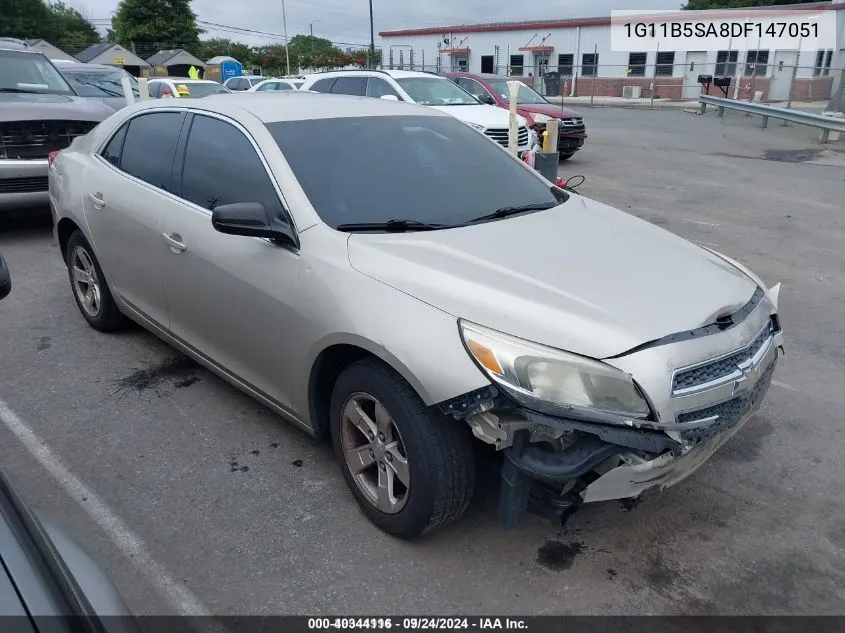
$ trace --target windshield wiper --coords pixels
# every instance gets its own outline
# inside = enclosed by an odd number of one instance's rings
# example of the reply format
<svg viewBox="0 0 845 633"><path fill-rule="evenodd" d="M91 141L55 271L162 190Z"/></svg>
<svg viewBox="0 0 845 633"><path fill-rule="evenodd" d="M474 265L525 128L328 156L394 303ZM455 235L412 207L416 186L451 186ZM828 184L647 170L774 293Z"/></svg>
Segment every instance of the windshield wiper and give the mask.
<svg viewBox="0 0 845 633"><path fill-rule="evenodd" d="M546 202L542 203L534 203L517 206L502 207L491 213L483 215L468 221L467 224L503 218L513 215L525 212L551 209L562 203L559 202Z"/></svg>
<svg viewBox="0 0 845 633"><path fill-rule="evenodd" d="M383 222L355 223L340 224L335 228L339 231L347 232L370 231L377 231L398 232L436 230L445 228L449 228L453 225L427 223L414 220L398 219L394 219Z"/></svg>
<svg viewBox="0 0 845 633"><path fill-rule="evenodd" d="M41 94L45 94L41 91L34 90L30 89L12 88L0 87L0 93L22 93Z"/></svg>

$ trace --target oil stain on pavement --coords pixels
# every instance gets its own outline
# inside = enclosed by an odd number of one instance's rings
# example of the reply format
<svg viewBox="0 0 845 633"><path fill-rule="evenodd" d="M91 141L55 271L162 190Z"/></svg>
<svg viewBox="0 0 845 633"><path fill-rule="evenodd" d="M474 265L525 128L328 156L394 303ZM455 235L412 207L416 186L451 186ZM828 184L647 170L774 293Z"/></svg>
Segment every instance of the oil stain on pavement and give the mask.
<svg viewBox="0 0 845 633"><path fill-rule="evenodd" d="M126 393L133 391L139 394L152 392L159 397L165 396L169 391L168 387L174 387L178 389L186 388L200 381L199 371L203 371L199 365L185 355L173 355L164 359L156 365L147 368L135 370L127 376L114 381L116 388L111 396L121 396Z"/></svg>
<svg viewBox="0 0 845 633"><path fill-rule="evenodd" d="M570 568L576 558L583 552L584 548L583 543L576 541L569 543L565 543L555 540L547 540L546 543L539 548L537 554L537 562L544 567L553 571L562 571Z"/></svg>

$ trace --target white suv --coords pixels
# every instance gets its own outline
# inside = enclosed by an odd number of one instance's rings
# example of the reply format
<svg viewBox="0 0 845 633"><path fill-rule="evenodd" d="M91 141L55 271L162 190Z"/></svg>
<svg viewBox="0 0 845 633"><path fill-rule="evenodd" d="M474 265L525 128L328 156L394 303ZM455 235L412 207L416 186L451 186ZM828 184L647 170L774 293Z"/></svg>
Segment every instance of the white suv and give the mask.
<svg viewBox="0 0 845 633"><path fill-rule="evenodd" d="M446 78L434 73L398 70L370 70L334 71L317 73L307 77L300 89L326 93L393 99L430 106L454 116L480 131L503 146L508 147L509 114L506 110L482 103L473 96ZM527 122L523 117L518 117L518 150L520 154L531 147L531 135Z"/></svg>

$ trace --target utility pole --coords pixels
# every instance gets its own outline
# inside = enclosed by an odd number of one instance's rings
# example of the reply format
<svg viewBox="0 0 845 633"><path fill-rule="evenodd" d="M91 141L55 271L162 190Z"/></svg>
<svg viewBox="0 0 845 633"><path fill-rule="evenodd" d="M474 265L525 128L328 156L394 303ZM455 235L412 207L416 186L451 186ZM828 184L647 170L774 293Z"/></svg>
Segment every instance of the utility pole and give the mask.
<svg viewBox="0 0 845 633"><path fill-rule="evenodd" d="M369 13L371 38L370 45L370 61L371 67L375 67L376 62L374 40L374 32L373 11L373 7L372 0L369 0Z"/></svg>
<svg viewBox="0 0 845 633"><path fill-rule="evenodd" d="M288 37L286 23L286 19L285 4L284 0L282 0L283 23L285 43L286 70L286 75L289 77L290 73L289 42Z"/></svg>

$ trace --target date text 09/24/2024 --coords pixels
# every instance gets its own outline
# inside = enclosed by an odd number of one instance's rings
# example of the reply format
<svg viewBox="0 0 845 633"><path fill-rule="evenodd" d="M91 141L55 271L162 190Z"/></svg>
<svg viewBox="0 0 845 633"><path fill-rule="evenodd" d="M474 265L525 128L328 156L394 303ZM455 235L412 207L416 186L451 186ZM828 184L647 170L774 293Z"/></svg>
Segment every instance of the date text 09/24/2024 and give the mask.
<svg viewBox="0 0 845 633"><path fill-rule="evenodd" d="M520 618L498 617L407 617L400 618L392 617L340 617L324 618L308 618L307 626L309 630L330 630L337 629L348 630L377 629L400 631L437 630L522 630L528 629L525 620Z"/></svg>

